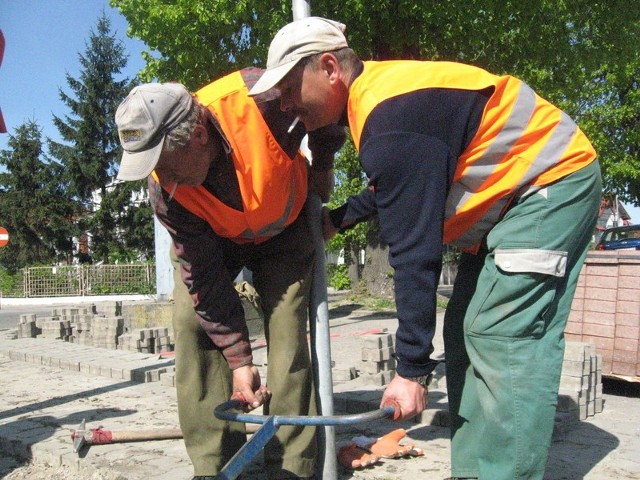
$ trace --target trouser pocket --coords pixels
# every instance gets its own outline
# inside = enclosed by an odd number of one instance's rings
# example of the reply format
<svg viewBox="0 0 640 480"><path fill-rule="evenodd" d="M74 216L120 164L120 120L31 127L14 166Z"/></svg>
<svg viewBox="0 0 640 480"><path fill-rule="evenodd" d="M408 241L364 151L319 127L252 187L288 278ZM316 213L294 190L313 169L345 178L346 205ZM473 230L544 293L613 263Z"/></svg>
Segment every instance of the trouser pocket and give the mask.
<svg viewBox="0 0 640 480"><path fill-rule="evenodd" d="M478 280L478 287L467 312L465 329L467 334L509 338L538 338L545 333L548 318L555 313L555 301L558 286L562 284L561 279L565 276L567 252L536 249L498 249L486 257L483 269Z"/></svg>

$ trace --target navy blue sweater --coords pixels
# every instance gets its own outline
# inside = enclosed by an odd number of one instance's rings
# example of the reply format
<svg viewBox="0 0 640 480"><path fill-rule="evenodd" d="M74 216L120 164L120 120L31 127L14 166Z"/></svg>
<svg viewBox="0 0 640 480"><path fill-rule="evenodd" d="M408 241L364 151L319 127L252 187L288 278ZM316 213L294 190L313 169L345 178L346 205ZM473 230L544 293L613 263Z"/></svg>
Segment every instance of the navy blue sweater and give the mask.
<svg viewBox="0 0 640 480"><path fill-rule="evenodd" d="M397 371L401 376L412 377L429 374L438 363L430 358L436 320L436 293L442 265L442 250L445 203L459 157L468 145L478 128L484 108L492 90L476 91L431 88L415 91L385 100L375 107L367 119L360 141L360 162L369 179L369 186L358 195L349 198L346 204L330 213L335 227L346 228L378 214L382 238L389 246L389 261L394 270L395 297L399 322L396 338Z"/></svg>

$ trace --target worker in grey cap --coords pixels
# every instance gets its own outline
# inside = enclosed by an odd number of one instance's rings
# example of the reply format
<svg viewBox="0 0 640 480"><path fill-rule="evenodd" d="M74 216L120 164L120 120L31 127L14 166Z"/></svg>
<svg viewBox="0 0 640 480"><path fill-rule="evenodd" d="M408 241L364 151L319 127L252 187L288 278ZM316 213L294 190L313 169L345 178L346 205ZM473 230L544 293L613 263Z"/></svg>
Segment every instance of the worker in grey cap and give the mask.
<svg viewBox="0 0 640 480"><path fill-rule="evenodd" d="M176 381L180 424L196 478L213 478L246 440L243 423L218 421L212 413L215 407L232 397L246 402L247 411L262 405L266 413L276 415L311 415L316 413L307 337L309 297L314 258L313 240L304 208L310 183L327 199L334 153L345 140L344 127L331 126L309 135L312 166L299 149L306 132L293 115L279 110L279 99L270 91L255 101L247 93L262 71L247 68L223 77L191 95L184 86L175 83L147 84L134 88L116 111L116 121L123 152L118 178L122 180L148 179L151 203L158 220L167 228L173 242L175 288L173 322L176 345ZM282 426L263 451L268 478L308 478L314 475L316 451L314 427ZM254 362L244 311L233 281L244 266L250 270L264 315L264 328L268 346L268 366L266 386Z"/></svg>
<svg viewBox="0 0 640 480"><path fill-rule="evenodd" d="M394 271L395 294L399 323L396 338L397 375L383 392L382 403L398 403L402 419L414 416L426 407L429 376L439 361L431 358L436 320L436 291L442 265L443 243L456 246L463 252L444 323L447 386L452 430L452 472L455 477L489 480L542 479L553 429L564 347L563 335L581 267L594 231L601 193L601 177L595 150L575 122L521 81L509 75L496 76L478 67L450 62L408 61L362 61L347 45L343 23L311 16L286 25L275 36L269 48L267 71L250 92L255 95L275 86L281 93L281 109L299 117L309 131L337 122L348 124L370 186L325 217L326 237L378 214L381 236L389 246L389 259Z"/></svg>

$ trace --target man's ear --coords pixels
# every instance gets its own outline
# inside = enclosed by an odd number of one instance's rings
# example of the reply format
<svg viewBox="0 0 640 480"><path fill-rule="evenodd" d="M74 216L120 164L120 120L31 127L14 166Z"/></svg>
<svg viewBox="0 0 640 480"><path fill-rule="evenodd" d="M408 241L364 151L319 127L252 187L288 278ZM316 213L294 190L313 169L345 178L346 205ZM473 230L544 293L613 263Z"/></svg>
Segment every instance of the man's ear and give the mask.
<svg viewBox="0 0 640 480"><path fill-rule="evenodd" d="M341 72L340 64L334 54L330 52L326 52L321 55L319 61L319 67L325 74L329 79L330 82L333 83L337 82L340 78Z"/></svg>
<svg viewBox="0 0 640 480"><path fill-rule="evenodd" d="M205 126L200 123L198 123L195 127L192 133L192 141L196 142L198 145L202 146L206 145L209 141L209 134L208 130Z"/></svg>

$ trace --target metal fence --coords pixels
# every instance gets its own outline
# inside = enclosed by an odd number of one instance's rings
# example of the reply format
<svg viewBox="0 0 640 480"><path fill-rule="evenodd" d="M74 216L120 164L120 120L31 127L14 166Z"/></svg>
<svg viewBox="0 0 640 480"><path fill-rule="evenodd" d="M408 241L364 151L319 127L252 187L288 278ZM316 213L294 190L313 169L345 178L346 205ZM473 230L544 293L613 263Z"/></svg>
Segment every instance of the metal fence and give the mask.
<svg viewBox="0 0 640 480"><path fill-rule="evenodd" d="M147 264L136 265L85 265L41 267L32 267L23 269L11 291L2 291L2 296L31 298L36 297L77 296L123 294L152 294L156 291L155 266Z"/></svg>

